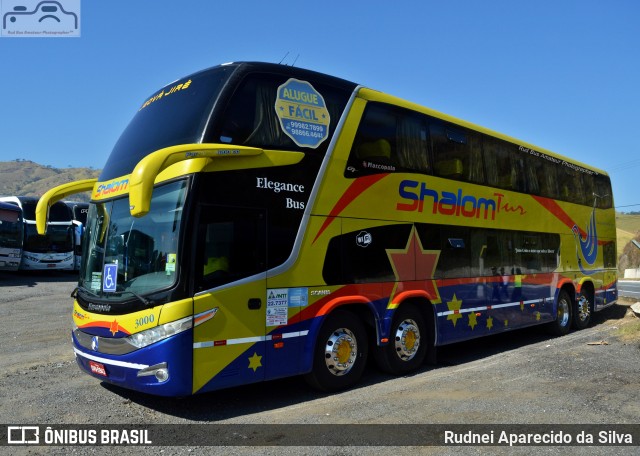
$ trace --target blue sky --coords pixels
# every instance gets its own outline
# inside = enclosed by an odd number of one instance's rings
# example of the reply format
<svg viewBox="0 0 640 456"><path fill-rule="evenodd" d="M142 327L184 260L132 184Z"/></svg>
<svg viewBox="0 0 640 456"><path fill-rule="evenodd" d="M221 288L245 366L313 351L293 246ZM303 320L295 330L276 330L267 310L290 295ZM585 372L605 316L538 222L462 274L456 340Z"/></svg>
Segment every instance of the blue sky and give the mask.
<svg viewBox="0 0 640 456"><path fill-rule="evenodd" d="M111 148L143 100L165 84L198 70L229 61L251 60L287 63L339 76L501 132L608 171L612 178L616 206L625 211L640 210L640 153L635 137L640 119L640 2L633 0L594 1L590 0L486 1L460 0L370 1L326 0L322 2L297 1L115 0L103 1L81 0L80 38L0 38L0 161L22 158L57 167L80 166L103 167ZM25 5L38 3L32 0L21 1Z"/></svg>

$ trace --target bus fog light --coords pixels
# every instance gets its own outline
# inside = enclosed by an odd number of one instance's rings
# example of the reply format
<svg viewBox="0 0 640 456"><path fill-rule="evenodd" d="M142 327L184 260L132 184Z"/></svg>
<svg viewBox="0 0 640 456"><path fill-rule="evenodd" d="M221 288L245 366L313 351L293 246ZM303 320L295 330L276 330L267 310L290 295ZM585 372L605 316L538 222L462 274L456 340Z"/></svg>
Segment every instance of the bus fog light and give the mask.
<svg viewBox="0 0 640 456"><path fill-rule="evenodd" d="M164 382L169 379L169 375L167 363L163 361L163 363L156 364L145 368L141 370L137 373L137 377L154 376L160 382Z"/></svg>
<svg viewBox="0 0 640 456"><path fill-rule="evenodd" d="M155 372L155 376L158 381L160 382L164 382L168 380L169 379L169 375L168 370L163 368L164 369L159 369Z"/></svg>

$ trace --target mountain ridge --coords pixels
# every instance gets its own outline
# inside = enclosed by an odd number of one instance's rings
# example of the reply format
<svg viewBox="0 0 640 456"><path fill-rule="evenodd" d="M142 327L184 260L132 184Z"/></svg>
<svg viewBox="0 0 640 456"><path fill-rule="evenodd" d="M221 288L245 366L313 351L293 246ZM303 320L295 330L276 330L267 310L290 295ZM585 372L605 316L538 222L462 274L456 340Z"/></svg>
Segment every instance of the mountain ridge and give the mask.
<svg viewBox="0 0 640 456"><path fill-rule="evenodd" d="M30 196L39 197L53 187L73 181L98 177L101 171L93 168L80 167L56 168L51 166L41 165L28 159L17 159L12 161L0 161L0 196ZM71 196L72 200L89 202L90 197L90 191Z"/></svg>

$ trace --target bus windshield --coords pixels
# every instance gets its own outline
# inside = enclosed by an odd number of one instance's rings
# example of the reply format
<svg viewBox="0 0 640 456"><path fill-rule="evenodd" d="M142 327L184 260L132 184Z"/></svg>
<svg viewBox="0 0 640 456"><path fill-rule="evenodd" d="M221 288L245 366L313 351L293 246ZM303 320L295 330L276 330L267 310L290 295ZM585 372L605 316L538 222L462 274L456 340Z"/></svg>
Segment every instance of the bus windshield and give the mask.
<svg viewBox="0 0 640 456"><path fill-rule="evenodd" d="M80 273L80 287L85 290L104 299L121 299L122 293L128 292L136 296L150 293L170 287L176 282L178 245L182 215L186 192L186 180L182 180L155 188L151 202L151 212L145 217L135 218L130 215L128 198L123 198L101 203L91 204L86 227L83 268Z"/></svg>
<svg viewBox="0 0 640 456"><path fill-rule="evenodd" d="M0 247L19 248L22 246L22 222L18 211L0 209Z"/></svg>
<svg viewBox="0 0 640 456"><path fill-rule="evenodd" d="M60 253L71 252L73 248L72 228L70 224L62 225L48 224L46 235L38 235L35 223L28 223L26 226L26 232L24 248L25 252L38 253Z"/></svg>
<svg viewBox="0 0 640 456"><path fill-rule="evenodd" d="M208 113L220 92L232 68L228 67L219 67L208 71L202 72L170 84L145 100L117 142L105 165L100 181L122 176L131 172L136 163L150 153L159 149L179 144L198 143L202 142L202 134L208 120Z"/></svg>

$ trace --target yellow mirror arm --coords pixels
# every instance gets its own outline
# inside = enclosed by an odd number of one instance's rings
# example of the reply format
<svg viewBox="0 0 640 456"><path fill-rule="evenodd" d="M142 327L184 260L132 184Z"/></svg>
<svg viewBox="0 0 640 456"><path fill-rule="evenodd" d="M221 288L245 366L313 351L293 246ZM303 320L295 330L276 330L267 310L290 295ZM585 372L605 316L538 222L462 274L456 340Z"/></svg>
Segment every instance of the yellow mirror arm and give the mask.
<svg viewBox="0 0 640 456"><path fill-rule="evenodd" d="M254 156L264 153L262 149L249 147L235 146L220 144L183 144L158 150L148 155L138 162L129 179L129 190L130 212L133 217L140 217L149 212L154 182L159 173L173 164L192 159L201 158L212 158Z"/></svg>
<svg viewBox="0 0 640 456"><path fill-rule="evenodd" d="M70 195L92 190L97 180L94 178L67 183L48 190L39 200L36 207L36 226L38 234L44 235L46 231L46 227L49 209L54 203L61 200Z"/></svg>

